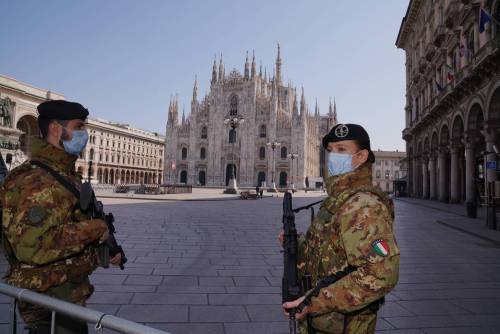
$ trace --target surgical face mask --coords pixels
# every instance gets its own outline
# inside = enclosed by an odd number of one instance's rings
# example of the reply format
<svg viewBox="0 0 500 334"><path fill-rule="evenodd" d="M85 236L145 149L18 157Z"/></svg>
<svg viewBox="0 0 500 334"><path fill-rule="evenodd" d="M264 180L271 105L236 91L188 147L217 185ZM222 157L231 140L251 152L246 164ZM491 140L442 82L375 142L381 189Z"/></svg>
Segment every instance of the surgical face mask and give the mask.
<svg viewBox="0 0 500 334"><path fill-rule="evenodd" d="M74 130L70 131L67 129L63 127L64 130L68 132L72 132L72 139L70 140L62 140L62 143L64 148L67 153L74 155L79 155L83 150L86 146L88 141L88 132L85 130Z"/></svg>
<svg viewBox="0 0 500 334"><path fill-rule="evenodd" d="M353 155L349 154L341 153L329 152L328 157L327 163L329 174L333 176L339 175L351 172L359 166L353 168L352 163L352 157L360 153L362 151L359 151Z"/></svg>

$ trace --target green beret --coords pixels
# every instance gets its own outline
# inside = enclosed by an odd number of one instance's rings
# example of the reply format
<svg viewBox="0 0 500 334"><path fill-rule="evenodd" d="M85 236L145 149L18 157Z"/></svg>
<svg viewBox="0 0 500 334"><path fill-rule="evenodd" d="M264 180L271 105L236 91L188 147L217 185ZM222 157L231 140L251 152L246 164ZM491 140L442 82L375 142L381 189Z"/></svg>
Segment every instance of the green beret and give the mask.
<svg viewBox="0 0 500 334"><path fill-rule="evenodd" d="M51 100L41 103L37 108L39 114L39 118L43 119L54 120L69 120L78 119L85 120L89 114L88 110L80 104L75 102L71 102L63 100Z"/></svg>

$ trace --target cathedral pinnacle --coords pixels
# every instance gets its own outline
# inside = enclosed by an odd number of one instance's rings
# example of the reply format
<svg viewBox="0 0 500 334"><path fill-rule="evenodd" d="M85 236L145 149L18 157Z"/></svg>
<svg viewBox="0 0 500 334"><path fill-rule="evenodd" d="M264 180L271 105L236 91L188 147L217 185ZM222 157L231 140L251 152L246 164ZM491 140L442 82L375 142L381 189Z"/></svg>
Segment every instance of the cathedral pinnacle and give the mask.
<svg viewBox="0 0 500 334"><path fill-rule="evenodd" d="M215 54L214 61L212 69L212 75L211 84L214 85L217 81L217 67L216 60L216 56Z"/></svg>
<svg viewBox="0 0 500 334"><path fill-rule="evenodd" d="M278 52L276 60L276 71L275 71L277 83L280 84L281 82L281 76L282 74L281 69L282 61L280 51L280 43L278 43Z"/></svg>
<svg viewBox="0 0 500 334"><path fill-rule="evenodd" d="M251 68L251 79L253 80L255 78L256 74L256 69L255 54L255 50L253 50L253 54Z"/></svg>
<svg viewBox="0 0 500 334"><path fill-rule="evenodd" d="M194 104L197 100L197 88L198 90L197 83L197 75L195 75L195 78L193 90L192 103Z"/></svg>
<svg viewBox="0 0 500 334"><path fill-rule="evenodd" d="M250 77L249 72L249 68L248 55L248 51L246 51L246 57L244 69L244 76L245 80L249 80Z"/></svg>

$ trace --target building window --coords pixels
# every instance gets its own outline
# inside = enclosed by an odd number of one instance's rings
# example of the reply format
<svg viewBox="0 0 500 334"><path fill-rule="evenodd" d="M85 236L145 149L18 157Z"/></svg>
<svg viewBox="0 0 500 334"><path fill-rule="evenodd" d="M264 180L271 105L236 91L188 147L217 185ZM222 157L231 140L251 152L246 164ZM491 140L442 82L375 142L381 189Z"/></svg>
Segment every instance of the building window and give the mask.
<svg viewBox="0 0 500 334"><path fill-rule="evenodd" d="M235 116L237 115L238 103L238 99L236 95L234 95L231 97L230 104L230 116Z"/></svg>
<svg viewBox="0 0 500 334"><path fill-rule="evenodd" d="M181 154L181 158L182 160L186 160L187 156L187 148L182 148Z"/></svg>
<svg viewBox="0 0 500 334"><path fill-rule="evenodd" d="M207 139L207 127L203 126L205 127L202 127L201 132L201 139Z"/></svg>
<svg viewBox="0 0 500 334"><path fill-rule="evenodd" d="M386 167L387 165L388 167L389 163L386 159L385 164Z"/></svg>
<svg viewBox="0 0 500 334"><path fill-rule="evenodd" d="M399 171L396 171L394 175L396 180L399 179Z"/></svg>
<svg viewBox="0 0 500 334"><path fill-rule="evenodd" d="M376 161L376 165L379 166L381 165L381 161Z"/></svg>
<svg viewBox="0 0 500 334"><path fill-rule="evenodd" d="M287 148L285 147L281 147L281 155L280 153L281 159L286 159L287 157Z"/></svg>
<svg viewBox="0 0 500 334"><path fill-rule="evenodd" d="M206 158L206 150L203 146L200 150L200 159L203 160Z"/></svg>
<svg viewBox="0 0 500 334"><path fill-rule="evenodd" d="M94 150L92 147L90 150L90 160L94 160Z"/></svg>
<svg viewBox="0 0 500 334"><path fill-rule="evenodd" d="M259 152L259 159L264 160L266 155L266 151L265 147L260 147Z"/></svg>
<svg viewBox="0 0 500 334"><path fill-rule="evenodd" d="M259 137L262 138L266 138L267 136L267 130L266 125L261 125L259 131Z"/></svg>
<svg viewBox="0 0 500 334"><path fill-rule="evenodd" d="M385 172L385 179L389 179L390 177L390 172L391 171L387 170Z"/></svg>
<svg viewBox="0 0 500 334"><path fill-rule="evenodd" d="M380 170L376 170L376 177L377 179L381 177L381 171Z"/></svg>
<svg viewBox="0 0 500 334"><path fill-rule="evenodd" d="M236 141L236 130L234 129L230 129L229 132L229 143L235 143Z"/></svg>

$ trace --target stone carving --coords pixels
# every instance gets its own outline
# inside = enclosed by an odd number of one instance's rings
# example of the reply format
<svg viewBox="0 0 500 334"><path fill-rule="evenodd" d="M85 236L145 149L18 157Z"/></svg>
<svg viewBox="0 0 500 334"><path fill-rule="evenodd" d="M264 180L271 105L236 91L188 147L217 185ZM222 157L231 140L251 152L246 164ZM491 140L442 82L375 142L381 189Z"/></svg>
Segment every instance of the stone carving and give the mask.
<svg viewBox="0 0 500 334"><path fill-rule="evenodd" d="M14 102L10 100L11 99L7 97L3 99L0 99L0 125L3 126L7 127L11 127L11 116L13 113L13 111L15 104Z"/></svg>

